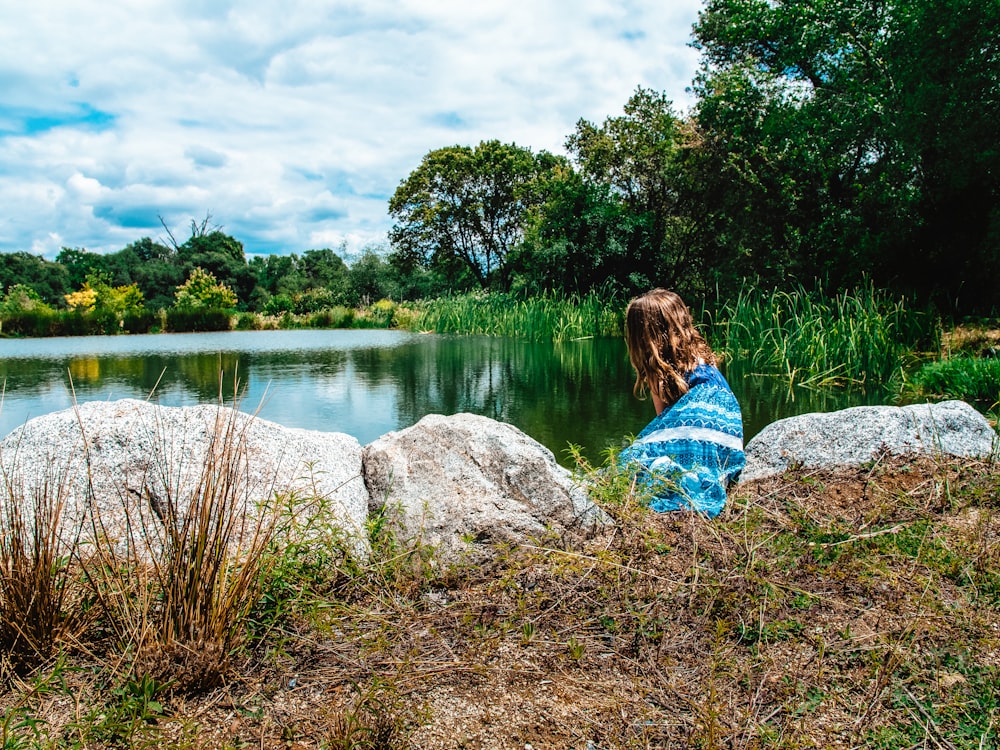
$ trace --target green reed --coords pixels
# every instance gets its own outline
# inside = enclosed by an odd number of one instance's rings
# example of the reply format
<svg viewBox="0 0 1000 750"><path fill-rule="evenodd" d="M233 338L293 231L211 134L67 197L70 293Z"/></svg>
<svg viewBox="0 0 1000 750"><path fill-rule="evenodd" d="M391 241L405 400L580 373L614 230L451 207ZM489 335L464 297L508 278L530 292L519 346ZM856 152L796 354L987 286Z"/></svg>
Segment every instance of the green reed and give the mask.
<svg viewBox="0 0 1000 750"><path fill-rule="evenodd" d="M723 306L717 316L712 336L715 344L733 359L761 372L781 374L796 383L815 386L889 382L900 377L904 367L918 350L938 349L940 332L936 318L928 312L911 308L906 302L870 285L830 295L820 286L810 292L801 286L791 291L775 291L744 288L735 300Z"/></svg>
<svg viewBox="0 0 1000 750"><path fill-rule="evenodd" d="M440 333L453 333L516 337L537 341L547 340L560 341L599 336L621 336L624 305L615 300L609 301L593 293L584 296L548 294L532 298L523 298L507 293L485 293L481 292L428 300L420 304L417 314L409 323L409 328Z"/></svg>
<svg viewBox="0 0 1000 750"><path fill-rule="evenodd" d="M962 355L926 363L913 373L908 385L920 394L935 394L977 402L987 407L996 407L1000 401L1000 358L981 358Z"/></svg>

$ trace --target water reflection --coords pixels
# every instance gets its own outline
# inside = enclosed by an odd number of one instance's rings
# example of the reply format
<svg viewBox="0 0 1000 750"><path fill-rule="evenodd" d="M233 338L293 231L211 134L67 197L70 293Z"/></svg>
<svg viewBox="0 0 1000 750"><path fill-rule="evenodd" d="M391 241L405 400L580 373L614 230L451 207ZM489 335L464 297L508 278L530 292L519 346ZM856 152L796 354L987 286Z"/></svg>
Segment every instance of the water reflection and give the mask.
<svg viewBox="0 0 1000 750"><path fill-rule="evenodd" d="M425 336L393 331L281 331L0 341L0 379L6 383L5 403L0 413L0 434L5 434L28 418L71 406L73 387L78 401L150 396L165 406L215 402L221 397L231 403L237 381L243 395L242 408L287 426L351 433L364 444L389 431L409 426L428 413L474 412L514 424L564 458L567 443L580 444L591 460L599 460L605 447L621 445L622 437L639 431L653 414L650 402L639 402L630 394L633 377L621 340L586 340L553 345L498 338ZM809 411L830 410L860 403L878 403L885 395L789 389L781 380L742 373L732 364L726 371L741 403L748 437L776 418Z"/></svg>

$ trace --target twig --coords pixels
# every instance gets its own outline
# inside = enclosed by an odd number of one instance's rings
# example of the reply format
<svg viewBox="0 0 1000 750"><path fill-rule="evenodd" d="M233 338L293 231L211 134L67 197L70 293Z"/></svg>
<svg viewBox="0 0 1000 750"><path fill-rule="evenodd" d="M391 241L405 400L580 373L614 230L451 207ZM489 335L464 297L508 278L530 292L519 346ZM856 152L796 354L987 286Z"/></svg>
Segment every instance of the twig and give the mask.
<svg viewBox="0 0 1000 750"><path fill-rule="evenodd" d="M877 531L860 534L835 542L824 543L810 542L808 546L813 547L826 548L833 547L861 540L877 537L882 535L899 533L905 528L905 524L898 524L890 528L884 529Z"/></svg>

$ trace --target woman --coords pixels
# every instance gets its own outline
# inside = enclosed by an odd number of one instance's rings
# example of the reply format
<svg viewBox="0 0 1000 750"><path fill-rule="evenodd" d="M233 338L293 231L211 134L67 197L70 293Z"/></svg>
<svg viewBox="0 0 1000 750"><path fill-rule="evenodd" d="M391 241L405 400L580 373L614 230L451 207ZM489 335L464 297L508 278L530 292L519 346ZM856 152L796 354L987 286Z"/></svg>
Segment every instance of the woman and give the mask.
<svg viewBox="0 0 1000 750"><path fill-rule="evenodd" d="M716 357L694 325L690 312L678 295L664 289L655 289L631 301L626 312L625 336L631 362L637 374L633 391L640 399L649 391L657 416L640 433L632 445L620 453L620 464L636 469L637 479L648 487L651 495L650 508L662 512L689 508L715 517L726 503L726 488L738 475L745 463L741 412L737 400L717 365Z"/></svg>

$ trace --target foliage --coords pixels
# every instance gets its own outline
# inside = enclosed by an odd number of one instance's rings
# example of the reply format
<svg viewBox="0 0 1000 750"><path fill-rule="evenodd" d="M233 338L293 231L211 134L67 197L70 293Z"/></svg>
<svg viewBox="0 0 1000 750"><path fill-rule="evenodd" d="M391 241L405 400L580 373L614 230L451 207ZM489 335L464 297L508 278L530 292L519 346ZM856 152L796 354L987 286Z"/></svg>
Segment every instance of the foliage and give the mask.
<svg viewBox="0 0 1000 750"><path fill-rule="evenodd" d="M581 119L566 144L576 161L587 185L608 191L592 193L588 196L602 196L596 211L584 209L584 226L596 220L613 218L608 236L593 235L585 251L607 265L609 274L631 294L657 286L673 288L684 296L697 290L704 270L700 257L690 251L687 236L690 230L680 203L684 176L680 172L684 153L692 146L693 128L674 114L671 103L664 95L640 87L625 104L623 116L608 117L600 127ZM563 236L571 240L578 229L571 220ZM617 205L619 216L608 205Z"/></svg>
<svg viewBox="0 0 1000 750"><path fill-rule="evenodd" d="M409 326L415 330L428 330L440 333L478 334L558 341L597 336L621 336L623 321L623 306L594 294L583 296L564 296L555 294L523 299L511 294L496 292L481 292L426 301L418 307L418 313Z"/></svg>
<svg viewBox="0 0 1000 750"><path fill-rule="evenodd" d="M352 305L366 305L378 300L394 296L396 285L393 278L393 270L383 256L371 248L367 248L351 265L348 275L350 293L346 301Z"/></svg>
<svg viewBox="0 0 1000 750"><path fill-rule="evenodd" d="M1000 359L993 357L985 357L956 356L938 361L925 363L909 377L909 387L922 394L930 394L976 402L988 408L997 406L1000 402Z"/></svg>
<svg viewBox="0 0 1000 750"><path fill-rule="evenodd" d="M702 142L691 163L690 203L704 212L696 243L705 253L722 246L726 282L757 275L768 285L781 284L787 276L826 278L832 287L853 285L868 273L879 285L891 284L965 310L991 306L994 298L991 281L1000 270L996 238L999 225L1000 157L993 134L1000 111L1000 49L992 29L1000 20L1000 6L972 4L968 0L873 2L869 0L830 0L824 3L709 0L695 27L696 44L703 52L703 67L696 83L696 115Z"/></svg>
<svg viewBox="0 0 1000 750"><path fill-rule="evenodd" d="M456 288L462 288L468 279L482 288L495 287L504 290L509 284L508 258L522 238L528 209L539 201L534 186L537 176L561 163L559 159L543 152L536 156L528 149L494 140L481 142L476 148L456 146L432 150L400 185L389 202L389 212L396 222L389 235L395 249L394 258L401 272L417 267L434 267L441 271Z"/></svg>
<svg viewBox="0 0 1000 750"><path fill-rule="evenodd" d="M15 284L10 287L0 303L0 316L4 316L30 312L51 312L52 308L44 302L39 294L32 288L23 284Z"/></svg>
<svg viewBox="0 0 1000 750"><path fill-rule="evenodd" d="M580 174L569 168L554 170L539 181L538 189L542 202L528 217L524 240L512 257L512 289L535 297L555 290L567 295L597 291L613 295L617 289L625 296L648 284L649 276L634 261L634 239L639 236L639 221L607 185L585 181Z"/></svg>
<svg viewBox="0 0 1000 750"><path fill-rule="evenodd" d="M31 288L47 305L59 305L62 301L62 296L72 288L66 268L62 264L45 260L42 256L37 256L24 252L0 252L0 291L6 293L13 286L21 284Z"/></svg>
<svg viewBox="0 0 1000 750"><path fill-rule="evenodd" d="M134 322L144 313L143 294L134 283L115 287L111 286L105 274L89 273L79 291L65 295L66 304L72 312L87 319L94 328L104 333L117 333L125 329L125 321L127 317Z"/></svg>
<svg viewBox="0 0 1000 750"><path fill-rule="evenodd" d="M174 332L200 332L229 330L232 324L232 315L230 311L215 308L201 307L188 308L184 307L174 307L165 311L165 321L167 330Z"/></svg>
<svg viewBox="0 0 1000 750"><path fill-rule="evenodd" d="M190 310L194 309L223 310L231 310L235 308L237 303L237 298L232 289L217 280L214 274L200 267L195 267L191 271L185 283L178 287L175 293L175 306L181 309Z"/></svg>
<svg viewBox="0 0 1000 750"><path fill-rule="evenodd" d="M0 331L8 335L43 337L61 334L64 328L61 324L64 320L66 314L55 311L38 309L29 311L0 314Z"/></svg>
<svg viewBox="0 0 1000 750"><path fill-rule="evenodd" d="M939 329L936 317L925 311L911 309L904 298L896 298L870 285L829 295L821 286L810 292L801 287L789 292L747 286L735 301L721 307L713 330L719 338L717 344L729 358L742 366L784 375L792 382L814 385L871 382L885 384L901 375L901 367L914 350L938 348Z"/></svg>
<svg viewBox="0 0 1000 750"><path fill-rule="evenodd" d="M68 307L72 310L79 313L88 313L93 311L96 305L97 297L97 292L85 283L85 286L75 292L65 295L65 300Z"/></svg>

